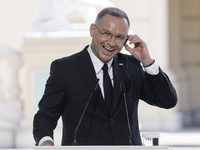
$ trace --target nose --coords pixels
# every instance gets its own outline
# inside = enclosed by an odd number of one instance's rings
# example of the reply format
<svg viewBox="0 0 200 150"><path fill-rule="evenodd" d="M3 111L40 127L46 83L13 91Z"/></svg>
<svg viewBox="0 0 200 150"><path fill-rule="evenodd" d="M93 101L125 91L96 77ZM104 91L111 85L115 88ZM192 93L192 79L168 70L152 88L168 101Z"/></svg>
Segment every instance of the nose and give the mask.
<svg viewBox="0 0 200 150"><path fill-rule="evenodd" d="M108 40L108 44L113 47L114 46L116 45L115 36L111 35L111 36Z"/></svg>

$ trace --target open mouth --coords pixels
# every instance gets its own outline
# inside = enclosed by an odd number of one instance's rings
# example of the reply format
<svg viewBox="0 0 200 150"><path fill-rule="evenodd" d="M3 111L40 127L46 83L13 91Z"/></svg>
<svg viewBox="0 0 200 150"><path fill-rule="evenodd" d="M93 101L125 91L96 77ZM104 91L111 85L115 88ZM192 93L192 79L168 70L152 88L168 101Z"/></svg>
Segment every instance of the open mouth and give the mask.
<svg viewBox="0 0 200 150"><path fill-rule="evenodd" d="M103 46L103 48L110 52L116 51L114 50L116 49L111 49L107 47Z"/></svg>

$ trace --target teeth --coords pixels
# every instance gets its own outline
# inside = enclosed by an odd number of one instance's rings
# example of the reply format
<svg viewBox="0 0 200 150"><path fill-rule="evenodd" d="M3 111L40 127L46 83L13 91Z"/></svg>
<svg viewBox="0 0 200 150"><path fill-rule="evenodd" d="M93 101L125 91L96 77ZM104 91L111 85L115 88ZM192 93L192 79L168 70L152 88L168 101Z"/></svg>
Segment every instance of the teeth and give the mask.
<svg viewBox="0 0 200 150"><path fill-rule="evenodd" d="M116 49L110 49L104 46L105 49L111 52L115 50Z"/></svg>

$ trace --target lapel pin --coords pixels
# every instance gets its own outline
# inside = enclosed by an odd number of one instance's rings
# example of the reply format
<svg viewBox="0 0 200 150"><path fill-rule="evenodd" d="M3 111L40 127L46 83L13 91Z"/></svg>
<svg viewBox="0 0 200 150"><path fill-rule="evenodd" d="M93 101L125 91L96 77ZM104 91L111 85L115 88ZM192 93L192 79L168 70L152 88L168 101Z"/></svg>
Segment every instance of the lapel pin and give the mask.
<svg viewBox="0 0 200 150"><path fill-rule="evenodd" d="M119 66L123 66L123 63L119 63Z"/></svg>

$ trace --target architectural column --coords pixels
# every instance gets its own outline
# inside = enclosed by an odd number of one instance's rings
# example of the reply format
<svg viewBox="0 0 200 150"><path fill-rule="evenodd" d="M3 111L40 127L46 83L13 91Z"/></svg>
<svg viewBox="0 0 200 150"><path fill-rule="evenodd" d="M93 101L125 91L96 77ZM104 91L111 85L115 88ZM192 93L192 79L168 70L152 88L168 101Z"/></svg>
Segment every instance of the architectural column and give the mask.
<svg viewBox="0 0 200 150"><path fill-rule="evenodd" d="M23 111L22 102L19 95L20 88L19 83L19 70L21 66L21 54L18 52L14 50L3 45L0 45L0 134L0 148L14 146L14 138L15 134L14 133L16 128L18 127L23 116Z"/></svg>

